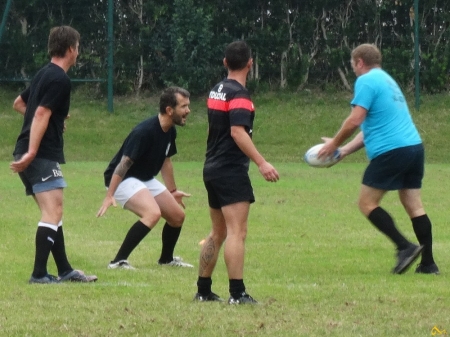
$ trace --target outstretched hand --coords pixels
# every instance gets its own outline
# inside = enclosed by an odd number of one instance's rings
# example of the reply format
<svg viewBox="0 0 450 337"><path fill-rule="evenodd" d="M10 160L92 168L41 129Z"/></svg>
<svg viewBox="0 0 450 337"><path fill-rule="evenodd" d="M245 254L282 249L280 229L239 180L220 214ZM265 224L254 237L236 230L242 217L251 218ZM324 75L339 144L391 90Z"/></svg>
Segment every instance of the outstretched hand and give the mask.
<svg viewBox="0 0 450 337"><path fill-rule="evenodd" d="M112 196L106 196L101 207L97 213L96 217L100 217L104 215L109 207L112 205L115 207L117 207L117 205L114 197Z"/></svg>
<svg viewBox="0 0 450 337"><path fill-rule="evenodd" d="M178 204L182 206L185 210L185 205L182 199L184 197L189 197L192 195L179 190L175 190L175 191L171 193L173 197L174 197Z"/></svg>

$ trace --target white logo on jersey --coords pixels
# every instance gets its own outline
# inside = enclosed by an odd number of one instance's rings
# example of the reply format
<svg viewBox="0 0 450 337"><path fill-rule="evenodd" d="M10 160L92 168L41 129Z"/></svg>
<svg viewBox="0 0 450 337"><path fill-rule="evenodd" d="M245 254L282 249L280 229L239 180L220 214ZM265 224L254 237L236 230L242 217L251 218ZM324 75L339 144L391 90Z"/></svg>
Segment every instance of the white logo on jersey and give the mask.
<svg viewBox="0 0 450 337"><path fill-rule="evenodd" d="M223 84L220 84L219 88L218 89L218 93L219 91L220 93L223 88Z"/></svg>
<svg viewBox="0 0 450 337"><path fill-rule="evenodd" d="M252 134L252 131L254 130L250 129L249 132L249 134Z"/></svg>
<svg viewBox="0 0 450 337"><path fill-rule="evenodd" d="M226 93L217 92L213 91L211 91L209 97L210 98L212 99L226 101ZM219 89L220 91L220 88Z"/></svg>
<svg viewBox="0 0 450 337"><path fill-rule="evenodd" d="M168 155L171 144L170 141L167 146L165 155L167 156Z"/></svg>

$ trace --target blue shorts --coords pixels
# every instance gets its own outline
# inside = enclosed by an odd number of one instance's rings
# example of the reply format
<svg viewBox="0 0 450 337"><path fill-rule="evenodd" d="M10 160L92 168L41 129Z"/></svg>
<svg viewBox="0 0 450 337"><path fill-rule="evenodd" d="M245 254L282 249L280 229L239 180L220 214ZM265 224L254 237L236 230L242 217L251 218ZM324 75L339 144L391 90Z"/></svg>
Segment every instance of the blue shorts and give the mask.
<svg viewBox="0 0 450 337"><path fill-rule="evenodd" d="M362 184L371 187L382 190L420 189L422 185L422 181L424 174L424 149L422 144L410 146L395 149L382 154L372 159L366 169L363 177Z"/></svg>
<svg viewBox="0 0 450 337"><path fill-rule="evenodd" d="M31 163L24 171L19 173L19 175L25 187L26 195L33 195L37 193L68 187L64 179L59 163L54 161L40 158L35 158ZM17 162L23 155L15 155L14 158Z"/></svg>
<svg viewBox="0 0 450 337"><path fill-rule="evenodd" d="M225 206L240 202L247 201L251 203L255 201L253 190L249 177L247 176L235 176L225 177L204 181L208 196L209 206L214 209L219 209Z"/></svg>

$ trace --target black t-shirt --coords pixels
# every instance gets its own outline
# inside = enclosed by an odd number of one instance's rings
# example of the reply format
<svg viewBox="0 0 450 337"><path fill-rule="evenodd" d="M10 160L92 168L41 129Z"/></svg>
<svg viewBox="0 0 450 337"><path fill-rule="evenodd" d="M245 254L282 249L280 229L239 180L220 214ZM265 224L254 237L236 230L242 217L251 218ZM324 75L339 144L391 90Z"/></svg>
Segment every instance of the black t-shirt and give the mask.
<svg viewBox="0 0 450 337"><path fill-rule="evenodd" d="M166 133L162 129L157 115L140 123L132 130L123 143L120 149L109 164L104 174L105 186L109 186L113 174L116 167L120 162L123 156L127 156L134 162L125 175L124 180L129 177L134 177L142 181L148 181L158 174L166 158L175 155L177 152L175 141L176 137L176 128L172 127Z"/></svg>
<svg viewBox="0 0 450 337"><path fill-rule="evenodd" d="M37 108L40 106L50 109L52 112L47 129L42 138L36 157L51 160L61 163L65 163L63 148L64 144L63 137L64 121L67 116L69 111L70 101L71 83L69 78L63 69L55 64L49 63L40 70L33 79L30 86L20 94L23 100L27 105L21 132L17 140L16 146L13 154L23 154L28 151L31 125Z"/></svg>
<svg viewBox="0 0 450 337"><path fill-rule="evenodd" d="M205 181L226 176L244 175L248 174L249 164L249 159L239 148L231 136L231 126L243 126L251 138L255 110L249 94L248 90L235 80L225 79L214 87L211 91L207 101L209 130L207 144L206 158L203 170L203 177Z"/></svg>

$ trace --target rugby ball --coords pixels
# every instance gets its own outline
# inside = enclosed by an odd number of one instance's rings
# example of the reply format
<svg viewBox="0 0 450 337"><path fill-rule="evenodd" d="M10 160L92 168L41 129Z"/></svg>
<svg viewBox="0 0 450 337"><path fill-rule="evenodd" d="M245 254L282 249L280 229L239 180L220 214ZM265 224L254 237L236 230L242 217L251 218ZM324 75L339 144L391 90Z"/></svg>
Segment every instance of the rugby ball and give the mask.
<svg viewBox="0 0 450 337"><path fill-rule="evenodd" d="M325 167L329 167L335 164L339 161L340 157L340 153L339 149L336 150L333 155L328 157L318 158L318 154L321 149L324 145L324 143L322 143L314 146L309 149L304 155L304 159L307 164L313 167L321 168Z"/></svg>

